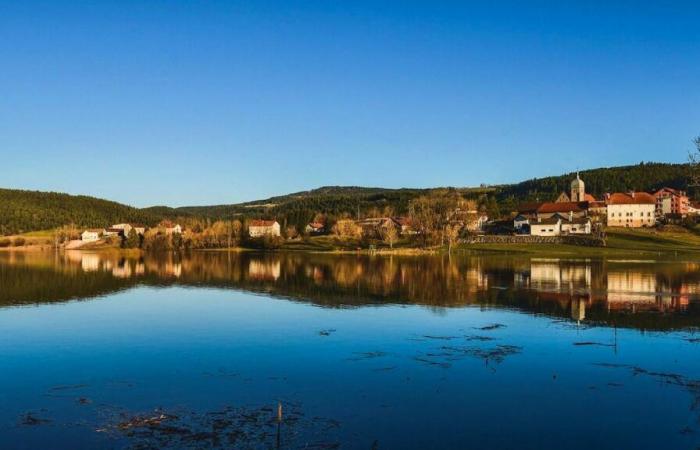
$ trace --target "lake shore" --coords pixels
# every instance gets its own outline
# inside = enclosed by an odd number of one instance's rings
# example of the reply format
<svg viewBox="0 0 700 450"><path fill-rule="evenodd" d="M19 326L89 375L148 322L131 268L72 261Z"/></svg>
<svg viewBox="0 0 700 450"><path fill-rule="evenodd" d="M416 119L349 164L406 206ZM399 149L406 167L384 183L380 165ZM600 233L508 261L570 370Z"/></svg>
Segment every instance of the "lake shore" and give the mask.
<svg viewBox="0 0 700 450"><path fill-rule="evenodd" d="M458 243L453 246L452 252L482 254L486 253L515 254L573 257L628 257L657 258L661 256L674 257L687 257L700 260L700 236L692 232L676 229L661 231L653 229L608 229L605 247L594 247L567 244L502 242L496 243ZM330 236L317 236L304 239L286 241L280 247L267 249L247 246L239 246L228 248L207 248L189 250L195 252L286 252L392 256L417 256L449 253L446 245L441 246L421 247L412 242L404 240L397 242L392 248L384 243L378 242L371 248L363 247L359 241L338 239ZM128 256L142 255L145 251L138 249L124 249L115 244L97 243L74 249L59 247L59 251L113 253ZM45 235L41 240L36 237L27 237L25 245L0 247L0 252L34 252L55 251L56 247L46 242Z"/></svg>

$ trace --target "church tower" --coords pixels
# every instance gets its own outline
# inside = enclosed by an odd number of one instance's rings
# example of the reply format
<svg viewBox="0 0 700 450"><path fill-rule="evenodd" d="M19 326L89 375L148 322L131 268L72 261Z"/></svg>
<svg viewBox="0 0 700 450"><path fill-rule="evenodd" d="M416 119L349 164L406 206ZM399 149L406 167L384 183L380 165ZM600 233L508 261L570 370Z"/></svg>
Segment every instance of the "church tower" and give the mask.
<svg viewBox="0 0 700 450"><path fill-rule="evenodd" d="M577 173L576 179L571 182L571 193L570 200L573 202L583 202L585 197L585 186L584 182L580 179L578 171Z"/></svg>

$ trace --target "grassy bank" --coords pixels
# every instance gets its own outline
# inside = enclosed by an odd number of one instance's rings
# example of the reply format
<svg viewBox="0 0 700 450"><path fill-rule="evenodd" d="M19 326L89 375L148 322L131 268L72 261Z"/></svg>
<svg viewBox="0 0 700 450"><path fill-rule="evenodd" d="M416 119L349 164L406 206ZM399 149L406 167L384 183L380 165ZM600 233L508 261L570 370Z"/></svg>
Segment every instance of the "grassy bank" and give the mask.
<svg viewBox="0 0 700 450"><path fill-rule="evenodd" d="M680 227L669 227L663 230L651 229L607 229L607 247L590 247L555 244L460 244L455 247L455 251L463 253L517 253L561 257L593 257L638 258L681 257L700 260L700 234ZM314 236L307 239L287 241L273 251L380 254L407 255L416 255L429 253L446 252L447 247L420 248L413 241L404 239L397 241L392 248L382 242L373 242L373 249L369 249L366 242L355 239L339 239L334 236ZM0 239L9 239L12 244L5 247L0 247L0 251L33 251L53 249L52 232L34 232L15 236L7 236ZM96 243L80 247L80 251L111 252L134 254L142 251L137 249L122 249L116 244ZM229 249L203 249L197 251L260 251L264 249L237 247ZM24 241L23 245L15 246L18 237Z"/></svg>
<svg viewBox="0 0 700 450"><path fill-rule="evenodd" d="M657 257L661 255L670 256L680 256L700 259L700 236L687 230L675 228L667 231L660 231L653 229L607 229L607 247L587 247L568 245L544 244L537 245L527 244L482 244L460 245L459 249L464 251L481 252L515 252L519 253L590 257L601 256L624 257Z"/></svg>

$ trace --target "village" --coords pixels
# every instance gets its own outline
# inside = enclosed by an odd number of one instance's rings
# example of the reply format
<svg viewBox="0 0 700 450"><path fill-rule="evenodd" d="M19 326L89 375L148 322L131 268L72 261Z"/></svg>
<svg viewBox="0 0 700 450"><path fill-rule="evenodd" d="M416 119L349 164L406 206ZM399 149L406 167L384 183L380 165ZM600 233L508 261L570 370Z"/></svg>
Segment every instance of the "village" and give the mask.
<svg viewBox="0 0 700 450"><path fill-rule="evenodd" d="M607 228L652 228L663 224L678 223L688 218L700 218L700 203L690 201L686 192L668 187L661 188L654 192L612 192L598 198L586 192L585 181L577 174L570 184L570 192L562 192L554 202L531 202L522 204L506 218L502 217L491 218L483 211L476 209L473 204L458 204L445 213L440 225L430 224L439 228L441 244L457 242L471 236L505 235L527 242L526 237L554 238L572 236L602 238ZM235 233L249 242L277 242L324 236L329 236L387 243L391 248L399 240L417 240L430 231L420 217L401 216L342 218L329 223L319 214L316 218L299 231L290 227L284 228L276 218L249 219L240 224ZM121 223L98 229L85 229L78 240L68 242L65 248L74 249L105 242L125 242L131 238L129 246L141 248L146 234L168 238L178 238L189 231L184 225L165 220L151 229L143 224ZM231 236L227 242L231 247Z"/></svg>

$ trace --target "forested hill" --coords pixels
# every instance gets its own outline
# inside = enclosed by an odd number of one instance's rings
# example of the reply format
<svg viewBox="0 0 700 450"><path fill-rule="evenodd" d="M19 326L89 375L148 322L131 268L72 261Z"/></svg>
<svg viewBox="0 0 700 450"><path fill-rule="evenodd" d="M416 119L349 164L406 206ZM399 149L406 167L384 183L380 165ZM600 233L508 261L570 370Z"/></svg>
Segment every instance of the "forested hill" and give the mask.
<svg viewBox="0 0 700 450"><path fill-rule="evenodd" d="M651 192L663 187L669 187L686 190L689 188L691 169L689 164L641 163L637 165L593 169L580 172L580 176L585 183L586 192L600 198L605 192L625 192L630 190ZM557 195L563 191L568 193L570 189L570 182L576 177L576 172L563 175L532 179L511 185L499 186L498 191L498 199L502 201L511 198L518 200L537 200L546 201L555 199Z"/></svg>
<svg viewBox="0 0 700 450"><path fill-rule="evenodd" d="M0 189L0 235L53 228L72 223L80 227L100 227L127 221L152 225L165 218L191 217L215 220L219 219L274 218L286 223L301 226L313 218L317 212L332 216L353 215L369 216L387 214L406 214L411 200L421 195L446 188L424 189L395 189L330 186L257 201L237 204L172 208L161 206L139 209L113 202L90 197L53 193ZM635 190L640 191L652 191L663 186L688 190L691 168L688 164L642 163L632 166L593 169L580 172L588 192L598 197L607 192ZM568 191L575 172L564 175L533 179L510 185L474 188L456 188L464 197L473 199L492 216L510 213L519 202L527 200L553 201L561 191Z"/></svg>
<svg viewBox="0 0 700 450"><path fill-rule="evenodd" d="M87 196L76 196L60 193L18 190L10 189L0 189L0 235L12 234L38 230L43 230L55 228L72 223L79 227L101 227L122 222L134 222L154 225L159 219L148 212L139 209L114 202Z"/></svg>
<svg viewBox="0 0 700 450"><path fill-rule="evenodd" d="M329 186L248 203L211 206L187 207L171 209L160 207L153 208L153 212L175 216L179 214L208 217L214 219L229 219L233 217L262 216L288 219L290 223L301 224L313 217L314 211L332 215L349 214L354 216L359 209L361 215L369 215L389 210L396 214L406 214L411 199L444 188L426 189L394 189ZM599 198L606 192L624 192L633 189L637 191L653 191L664 186L688 190L691 167L687 164L641 163L637 165L594 169L579 172L588 192ZM577 174L570 174L533 179L514 184L475 188L455 188L464 196L487 206L491 213L512 211L519 202L532 200L553 201L562 191L569 192L571 182ZM498 206L493 205L496 199Z"/></svg>

